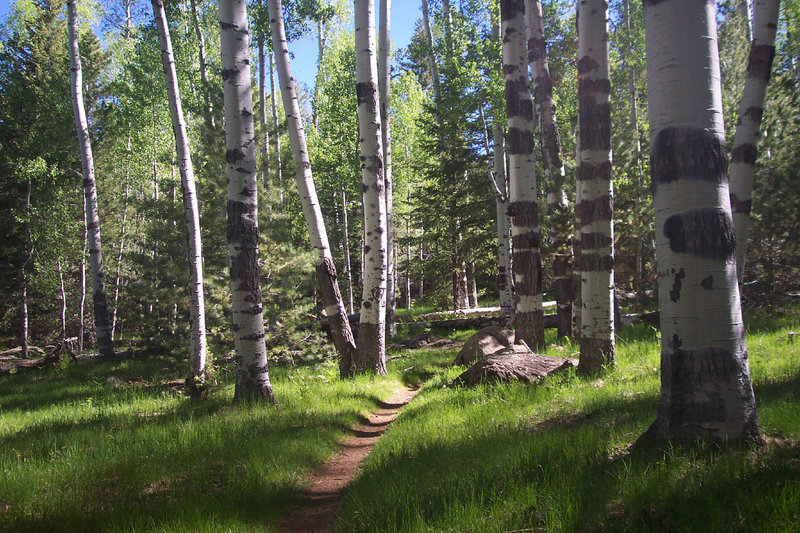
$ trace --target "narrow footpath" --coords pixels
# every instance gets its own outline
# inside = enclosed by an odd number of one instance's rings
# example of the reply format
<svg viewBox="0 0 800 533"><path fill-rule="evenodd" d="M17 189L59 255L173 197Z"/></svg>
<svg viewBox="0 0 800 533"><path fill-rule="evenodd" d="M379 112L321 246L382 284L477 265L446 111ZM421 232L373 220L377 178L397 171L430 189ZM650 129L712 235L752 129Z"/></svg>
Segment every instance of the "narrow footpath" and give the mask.
<svg viewBox="0 0 800 533"><path fill-rule="evenodd" d="M331 531L338 515L342 491L355 476L377 441L399 414L402 408L412 400L418 392L418 387L409 387L398 391L386 402L380 402L380 408L369 415L367 422L354 426L351 430L352 436L342 443L340 452L312 474L307 490L302 499L298 508L288 515L282 524L282 530L287 532L326 533Z"/></svg>

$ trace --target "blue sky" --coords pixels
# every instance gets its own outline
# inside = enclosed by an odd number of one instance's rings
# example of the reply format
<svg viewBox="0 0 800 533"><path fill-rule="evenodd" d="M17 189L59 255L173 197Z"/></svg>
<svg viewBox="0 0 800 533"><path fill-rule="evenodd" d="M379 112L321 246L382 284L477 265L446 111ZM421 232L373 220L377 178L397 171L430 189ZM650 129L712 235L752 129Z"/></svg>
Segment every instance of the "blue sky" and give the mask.
<svg viewBox="0 0 800 533"><path fill-rule="evenodd" d="M413 33L415 23L421 16L420 2L416 0L395 0L392 4L391 39L395 49L403 48L409 44ZM312 87L316 73L317 49L316 38L308 37L290 43L290 50L294 57L292 67L294 76L300 81ZM0 20L4 20L9 12L9 5L12 0L0 0ZM377 5L380 0L376 0L376 16L378 11Z"/></svg>

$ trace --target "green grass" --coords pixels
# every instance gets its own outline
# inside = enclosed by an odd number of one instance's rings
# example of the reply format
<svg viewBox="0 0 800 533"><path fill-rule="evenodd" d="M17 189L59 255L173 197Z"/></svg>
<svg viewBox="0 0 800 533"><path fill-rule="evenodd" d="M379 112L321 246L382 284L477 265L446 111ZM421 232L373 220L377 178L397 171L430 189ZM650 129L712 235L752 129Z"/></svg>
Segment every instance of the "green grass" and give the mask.
<svg viewBox="0 0 800 533"><path fill-rule="evenodd" d="M392 354L389 377L338 381L335 361L270 370L278 405L233 405L229 372L222 372L223 384L206 402L193 402L171 391L165 384L185 370L166 357L107 362L66 363L52 371L0 378L0 531L271 531L298 498L307 472L328 459L349 428L401 385L425 382L421 392L379 442L360 475L345 493L338 531L750 531L800 531L800 337L793 342L789 330L800 330L798 309L749 314L748 344L762 428L770 438L762 449L671 449L629 452L628 447L654 419L658 393L658 332L647 324L624 329L618 336L618 366L591 380L568 373L551 377L539 386L509 385L457 388L448 385L464 368L450 366L457 350L415 350ZM547 348L551 355L577 355L576 346L565 343ZM108 376L144 378L118 387L105 382ZM436 331L440 335L465 340L472 331Z"/></svg>

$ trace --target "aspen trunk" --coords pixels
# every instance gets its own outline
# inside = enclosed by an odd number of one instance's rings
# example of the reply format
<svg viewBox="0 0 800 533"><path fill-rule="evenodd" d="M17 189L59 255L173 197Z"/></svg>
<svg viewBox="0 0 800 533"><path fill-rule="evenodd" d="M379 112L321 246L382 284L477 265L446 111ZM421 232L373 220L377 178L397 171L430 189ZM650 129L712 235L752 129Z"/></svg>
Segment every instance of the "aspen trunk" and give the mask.
<svg viewBox="0 0 800 533"><path fill-rule="evenodd" d="M284 196L282 180L281 148L280 141L278 113L277 107L274 74L274 63L272 50L269 50L269 57L270 81L270 100L272 119L273 123L276 161L276 182L279 194L279 201L281 209L283 209L284 201Z"/></svg>
<svg viewBox="0 0 800 533"><path fill-rule="evenodd" d="M434 90L435 100L438 103L441 99L438 65L434 49L432 28L430 22L429 6L427 0L421 0L423 27L425 34L427 44L429 48L429 53L428 58Z"/></svg>
<svg viewBox="0 0 800 533"><path fill-rule="evenodd" d="M33 254L33 246L30 216L30 207L32 183L30 177L26 181L25 204L24 212L25 216L26 246L25 252L20 262L20 310L21 330L20 334L21 348L21 354L23 359L28 359L29 321L27 299L27 285L28 283L25 269Z"/></svg>
<svg viewBox="0 0 800 533"><path fill-rule="evenodd" d="M378 82L380 98L380 111L385 191L387 244L387 283L386 326L387 336L391 337L396 334L395 314L396 302L396 275L395 271L393 209L392 159L390 117L390 38L391 0L380 0L380 25L378 51Z"/></svg>
<svg viewBox="0 0 800 533"><path fill-rule="evenodd" d="M540 349L544 343L542 295L542 277L536 179L534 169L534 117L527 72L525 16L524 1L501 2L501 27L503 38L503 66L508 127L507 147L509 156L509 200L508 211L511 218L511 230L513 255L512 262L515 290L515 305L514 324L516 332L516 342L523 341L532 349Z"/></svg>
<svg viewBox="0 0 800 533"><path fill-rule="evenodd" d="M346 282L348 295L348 314L354 314L353 288L350 255L349 233L346 192L343 187L341 191L342 219L343 233L344 262Z"/></svg>
<svg viewBox="0 0 800 533"><path fill-rule="evenodd" d="M194 26L198 42L198 49L200 68L201 83L202 85L201 89L205 108L205 119L207 124L212 130L215 129L215 122L212 104L209 94L211 89L208 77L208 67L206 58L205 43L204 37L195 0L191 0L190 4Z"/></svg>
<svg viewBox="0 0 800 533"><path fill-rule="evenodd" d="M130 123L126 143L126 166L125 181L123 197L123 209L120 228L120 239L116 261L114 289L113 306L111 317L111 333L112 341L115 337L117 319L121 277L121 270L124 248L126 232L127 213L129 196L130 160L131 156L130 149Z"/></svg>
<svg viewBox="0 0 800 533"><path fill-rule="evenodd" d="M645 0L644 7L647 53L648 99L651 139L651 174L654 198L661 336L661 395L656 419L641 440L671 441L690 444L699 441L759 441L761 436L749 369L736 272L734 234L726 170L727 165L718 50L716 36L716 9L713 1L697 2Z"/></svg>
<svg viewBox="0 0 800 533"><path fill-rule="evenodd" d="M190 375L186 385L191 392L198 393L204 383L207 351L206 344L205 309L204 301L201 232L195 181L191 156L179 89L168 24L164 10L163 0L152 0L152 4L162 52L162 62L166 80L170 111L176 145L176 154L181 177L181 185L187 234L187 245L189 276L188 284L190 313L189 329L190 333ZM175 188L173 184L173 202Z"/></svg>
<svg viewBox="0 0 800 533"><path fill-rule="evenodd" d="M364 227L365 261L358 345L355 361L356 372L371 371L380 374L386 373L385 330L387 295L387 241L386 206L381 119L379 108L375 51L374 4L373 0L354 0L356 65L356 89L358 104L359 131L362 168L362 184L364 208Z"/></svg>
<svg viewBox="0 0 800 533"><path fill-rule="evenodd" d="M115 355L111 335L105 288L102 259L99 214L94 173L94 166L88 128L88 124L83 102L82 87L82 75L78 41L76 0L67 0L70 62L71 66L71 83L73 108L80 147L83 175L83 186L87 209L87 223L93 297L95 327L100 355L107 358Z"/></svg>
<svg viewBox="0 0 800 533"><path fill-rule="evenodd" d="M86 199L84 194L81 194L82 203L83 239L83 247L81 255L80 280L80 284L81 290L79 304L79 322L78 345L78 353L82 353L84 345L85 308L86 292L86 256L88 252L88 237L87 218Z"/></svg>
<svg viewBox="0 0 800 533"><path fill-rule="evenodd" d="M323 300L335 346L340 357L340 374L345 377L353 373L353 356L356 346L339 288L334 264L313 178L299 106L290 66L289 55L285 34L281 0L269 0L268 4L273 47L277 56L279 79L282 88L281 92L296 169L295 178L312 247L317 250L316 278ZM277 113L274 116L277 123Z"/></svg>
<svg viewBox="0 0 800 533"><path fill-rule="evenodd" d="M64 284L63 274L61 260L59 257L57 260L57 271L59 282L61 304L60 321L60 340L63 347L66 337L66 294Z"/></svg>
<svg viewBox="0 0 800 533"><path fill-rule="evenodd" d="M749 55L747 70L731 156L730 179L730 196L736 240L736 260L739 285L743 282L750 222L750 215L755 164L758 153L757 146L767 86L770 78L775 50L775 41L779 7L779 0L754 0L754 33Z"/></svg>
<svg viewBox="0 0 800 533"><path fill-rule="evenodd" d="M267 107L266 98L266 74L265 69L266 65L265 52L265 37L263 33L258 36L259 84L259 89L260 111L259 116L263 134L262 163L263 181L265 191L269 185L270 164L269 159L269 132L267 126L267 115L266 111Z"/></svg>
<svg viewBox="0 0 800 533"><path fill-rule="evenodd" d="M576 180L581 191L581 202L575 206L581 217L581 251L580 262L582 294L581 345L579 371L586 373L599 372L604 365L615 364L613 248L613 199L611 167L610 83L609 78L607 12L607 0L579 0L578 30L579 34L578 89L578 100L580 148Z"/></svg>
<svg viewBox="0 0 800 533"><path fill-rule="evenodd" d="M232 318L232 328L237 359L237 373L234 400L274 400L268 373L262 307L258 255L257 196L255 141L253 123L252 93L249 63L249 38L245 3L241 0L219 0L219 10L224 108L225 112L227 197L227 235L230 275Z"/></svg>
<svg viewBox="0 0 800 533"><path fill-rule="evenodd" d="M571 331L572 311L572 276L571 272L572 260L572 251L569 243L570 223L568 212L568 201L564 188L565 170L561 155L562 145L556 117L556 110L552 90L553 83L550 75L541 4L540 0L526 0L528 5L528 59L532 72L534 100L540 123L540 130L547 195L548 212L553 222L551 245L554 251L553 268L555 297L557 304L558 327L557 336L562 337L569 336Z"/></svg>

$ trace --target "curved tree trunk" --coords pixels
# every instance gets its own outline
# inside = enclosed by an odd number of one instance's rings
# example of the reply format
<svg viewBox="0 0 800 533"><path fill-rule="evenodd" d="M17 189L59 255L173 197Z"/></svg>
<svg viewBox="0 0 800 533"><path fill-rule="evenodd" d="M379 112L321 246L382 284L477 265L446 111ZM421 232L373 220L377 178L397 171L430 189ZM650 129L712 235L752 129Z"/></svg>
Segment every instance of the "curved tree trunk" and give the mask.
<svg viewBox="0 0 800 533"><path fill-rule="evenodd" d="M385 346L387 243L386 208L381 123L379 108L377 84L377 69L374 48L374 0L354 0L356 67L356 89L358 104L358 117L362 167L362 184L364 207L365 262L357 355L355 360L356 372L371 371L381 374L386 373Z"/></svg>
<svg viewBox="0 0 800 533"><path fill-rule="evenodd" d="M111 334L106 295L102 261L99 214L92 153L89 136L88 125L82 94L82 74L80 56L78 46L78 35L76 5L76 0L67 0L69 47L71 70L71 87L73 106L80 147L83 175L83 186L87 209L87 223L94 310L95 327L100 355L105 358L115 356Z"/></svg>
<svg viewBox="0 0 800 533"><path fill-rule="evenodd" d="M234 401L263 399L275 401L268 374L262 307L258 255L257 194L255 136L253 124L252 93L249 63L249 38L245 3L240 0L219 0L219 10L224 108L225 112L227 197L227 232L232 310L232 328L237 359L237 374Z"/></svg>
<svg viewBox="0 0 800 533"><path fill-rule="evenodd" d="M525 12L523 0L501 1L501 26L503 38L502 48L506 106L508 120L509 192L508 212L511 218L511 230L513 255L512 262L515 290L515 303L514 324L516 332L516 342L524 341L533 351L544 346L543 310L542 303L542 276L536 178L534 168L534 127L533 106L529 89L526 39Z"/></svg>
<svg viewBox="0 0 800 533"><path fill-rule="evenodd" d="M661 336L661 395L656 419L642 440L670 441L692 444L698 440L717 441L760 441L759 423L750 379L735 263L735 243L726 170L727 165L714 1L686 2L671 0L645 0L644 7L647 53L648 99L651 139L651 174L654 198Z"/></svg>
<svg viewBox="0 0 800 533"><path fill-rule="evenodd" d="M743 283L749 232L755 162L757 157L757 144L762 117L767 86L770 78L775 50L775 41L779 7L779 0L754 0L754 33L749 55L745 83L735 132L734 145L731 153L730 182L730 196L736 240L736 259L739 284ZM742 4L748 6L746 0Z"/></svg>
<svg viewBox="0 0 800 533"><path fill-rule="evenodd" d="M611 174L611 140L607 13L608 5L606 0L580 0L578 20L579 41L578 82L578 100L580 148L576 180L581 191L581 202L575 206L581 217L581 253L580 262L582 294L581 343L579 372L598 372L605 365L615 363L613 248L613 196Z"/></svg>
<svg viewBox="0 0 800 533"><path fill-rule="evenodd" d="M338 285L336 272L314 182L293 78L291 72L288 49L285 34L281 0L268 0L272 44L277 57L279 80L282 87L281 91L291 144L296 166L296 182L312 247L317 250L316 280L323 300L335 346L340 356L340 375L345 376L353 374L353 355L356 345Z"/></svg>
<svg viewBox="0 0 800 533"><path fill-rule="evenodd" d="M553 268L555 296L557 304L558 327L557 336L562 337L569 336L571 331L572 311L572 250L569 242L570 220L568 213L568 201L564 188L565 170L561 157L562 146L556 116L556 110L552 90L553 83L550 75L545 37L541 2L537 0L526 0L528 4L528 60L532 71L534 100L540 122L540 133L543 155L543 166L547 188L548 213L553 220L552 245L554 252Z"/></svg>
<svg viewBox="0 0 800 533"><path fill-rule="evenodd" d="M390 26L391 0L380 0L380 25L378 51L378 82L380 98L380 111L385 191L387 243L387 285L386 326L387 336L396 335L395 312L396 305L395 288L396 283L395 274L393 210L392 160L390 118L390 86L391 82L390 61Z"/></svg>
<svg viewBox="0 0 800 533"><path fill-rule="evenodd" d="M205 378L206 354L207 356L205 317L200 216L189 144L181 101L168 24L164 10L163 0L152 0L152 4L162 52L162 62L166 80L170 111L175 139L178 166L180 170L185 222L187 230L187 244L189 276L190 338L190 374L187 384L190 391L196 394L201 389Z"/></svg>

